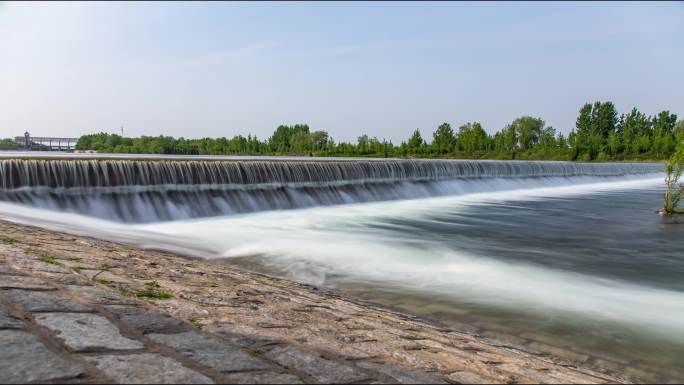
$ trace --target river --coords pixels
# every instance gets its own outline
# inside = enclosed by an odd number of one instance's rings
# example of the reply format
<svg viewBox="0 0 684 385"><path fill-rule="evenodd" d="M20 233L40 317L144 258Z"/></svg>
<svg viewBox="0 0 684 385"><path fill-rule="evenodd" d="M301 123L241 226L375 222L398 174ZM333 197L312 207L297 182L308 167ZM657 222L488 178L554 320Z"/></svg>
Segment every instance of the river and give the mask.
<svg viewBox="0 0 684 385"><path fill-rule="evenodd" d="M657 172L659 165L546 163L542 162L413 161L344 160L355 166L323 160L257 159L229 172L190 178L199 169L180 169L177 163L152 172L135 163L122 168L119 174L93 182L93 176L106 173L91 163L113 161L90 160L90 174L72 170L67 183L49 181L69 173L53 164L37 165L31 179L6 165L0 215L11 220L123 242L177 251L309 283L336 287L358 297L415 314L533 352L547 352L576 363L619 371L630 370L651 381L682 381L684 377L684 247L684 225L671 224L655 213L662 203L663 175ZM202 167L226 169L215 162ZM6 181L12 171L12 186ZM74 167L68 160L62 167Z"/></svg>

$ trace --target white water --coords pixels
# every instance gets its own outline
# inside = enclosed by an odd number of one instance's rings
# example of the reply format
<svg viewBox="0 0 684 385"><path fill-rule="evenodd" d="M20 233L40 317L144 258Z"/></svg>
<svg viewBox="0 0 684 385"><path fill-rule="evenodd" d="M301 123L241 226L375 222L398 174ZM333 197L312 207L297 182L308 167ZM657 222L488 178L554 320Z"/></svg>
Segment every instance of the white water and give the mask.
<svg viewBox="0 0 684 385"><path fill-rule="evenodd" d="M456 196L347 205L283 211L272 211L235 216L142 225L121 224L73 214L66 214L0 202L0 213L6 219L100 238L197 255L209 258L257 257L296 279L322 285L329 274L342 274L356 279L419 292L428 295L444 296L484 305L530 312L565 314L638 326L682 342L684 335L684 293L632 284L628 282L551 269L522 263L510 263L484 256L448 249L418 236L414 239L400 239L374 225L396 219L428 218L446 210L452 212L480 203L542 199L659 186L662 182L662 176L640 177L635 176L616 179L600 177L510 179L506 181L493 179L459 183L490 183L497 192L484 192L487 186L479 185ZM565 186L550 187L560 182Z"/></svg>
<svg viewBox="0 0 684 385"><path fill-rule="evenodd" d="M568 182L558 178L631 176L659 172L663 165L644 163L583 163L527 161L423 160L380 159L351 161L335 159L312 161L305 158L294 160L263 158L256 160L204 160L180 161L173 158L143 161L81 158L74 159L0 159L0 201L14 202L47 209L66 211L129 223L140 223L190 219L262 211L403 199L413 199L460 194L477 190L496 191L527 183L526 178L536 177L555 184Z"/></svg>

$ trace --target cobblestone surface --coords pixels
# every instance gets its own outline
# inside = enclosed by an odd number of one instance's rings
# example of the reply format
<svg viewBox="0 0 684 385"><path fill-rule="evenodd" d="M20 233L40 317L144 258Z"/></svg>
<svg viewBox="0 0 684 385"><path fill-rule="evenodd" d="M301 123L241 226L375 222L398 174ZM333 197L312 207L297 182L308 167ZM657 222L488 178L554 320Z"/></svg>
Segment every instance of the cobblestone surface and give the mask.
<svg viewBox="0 0 684 385"><path fill-rule="evenodd" d="M75 378L84 373L83 369L75 363L69 362L61 356L47 349L45 345L39 341L37 336L24 331L14 330L0 330L0 382L9 383L43 382Z"/></svg>
<svg viewBox="0 0 684 385"><path fill-rule="evenodd" d="M0 295L7 297L9 301L13 302L19 305L25 310L32 312L88 312L93 309L68 298L59 295L53 292L43 292L24 290L5 290Z"/></svg>
<svg viewBox="0 0 684 385"><path fill-rule="evenodd" d="M266 357L274 361L287 368L291 368L304 373L311 377L318 383L349 383L372 379L373 378L364 371L349 365L325 359L318 354L305 351L292 347L278 347L264 354Z"/></svg>
<svg viewBox="0 0 684 385"><path fill-rule="evenodd" d="M118 305L108 305L104 307L119 319L143 333L156 332L175 333L187 330L187 327L185 323L157 311L139 307Z"/></svg>
<svg viewBox="0 0 684 385"><path fill-rule="evenodd" d="M269 372L248 372L246 373L238 373L230 374L225 376L226 383L235 384L303 384L302 380L297 376L289 374Z"/></svg>
<svg viewBox="0 0 684 385"><path fill-rule="evenodd" d="M484 382L511 383L538 382L596 383L623 382L627 379L573 367L546 356L526 353L509 346L495 346L473 335L442 329L411 317L378 308L343 297L338 293L171 254L142 250L112 243L0 222L0 235L14 238L13 244L0 244L0 381L12 383L46 382L55 383L336 383L461 383Z"/></svg>
<svg viewBox="0 0 684 385"><path fill-rule="evenodd" d="M22 276L4 275L0 281L0 289L15 289L38 290L52 290L55 288L36 278Z"/></svg>
<svg viewBox="0 0 684 385"><path fill-rule="evenodd" d="M148 336L155 341L176 350L181 354L194 359L204 365L221 372L251 371L271 368L266 362L242 351L238 347L219 340L206 337L194 331L178 334L155 334Z"/></svg>
<svg viewBox="0 0 684 385"><path fill-rule="evenodd" d="M214 383L211 379L197 372L183 366L173 359L156 354L146 353L141 354L123 355L112 355L89 357L85 359L110 378L119 383L150 384L210 384Z"/></svg>
<svg viewBox="0 0 684 385"><path fill-rule="evenodd" d="M140 349L144 346L141 342L132 340L122 336L116 326L102 316L93 314L65 313L47 313L38 315L34 318L38 324L52 330L58 338L63 340L67 348L74 351L91 351L124 350Z"/></svg>
<svg viewBox="0 0 684 385"><path fill-rule="evenodd" d="M0 329L18 329L23 327L23 322L17 317L13 315L11 311L7 307L7 306L0 302Z"/></svg>

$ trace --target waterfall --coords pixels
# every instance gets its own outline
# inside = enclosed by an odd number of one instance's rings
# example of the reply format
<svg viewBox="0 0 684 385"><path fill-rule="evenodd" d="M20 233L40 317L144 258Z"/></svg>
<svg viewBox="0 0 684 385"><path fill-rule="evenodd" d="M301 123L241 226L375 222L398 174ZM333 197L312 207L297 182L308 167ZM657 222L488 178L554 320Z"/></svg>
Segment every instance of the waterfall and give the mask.
<svg viewBox="0 0 684 385"><path fill-rule="evenodd" d="M199 160L157 159L153 160L85 159L0 159L0 200L20 203L57 210L62 210L127 222L147 222L232 214L256 211L396 199L404 199L445 195L464 192L511 188L527 179L546 180L550 178L595 177L613 177L661 172L662 164L634 163L588 163L529 161L421 160L281 160L252 158L248 160Z"/></svg>

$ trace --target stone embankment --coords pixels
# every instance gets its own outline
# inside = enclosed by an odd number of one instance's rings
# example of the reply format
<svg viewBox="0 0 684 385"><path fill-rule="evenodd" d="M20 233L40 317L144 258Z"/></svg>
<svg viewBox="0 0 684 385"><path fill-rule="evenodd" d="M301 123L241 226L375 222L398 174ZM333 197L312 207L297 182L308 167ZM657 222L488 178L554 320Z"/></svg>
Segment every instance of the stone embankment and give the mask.
<svg viewBox="0 0 684 385"><path fill-rule="evenodd" d="M162 252L142 250L119 244L0 222L0 380L12 383L42 382L97 383L364 383L605 383L625 380L566 364L545 356L528 354L513 347L489 342L477 336L444 329L415 318L346 298L337 292L243 271L222 265Z"/></svg>

